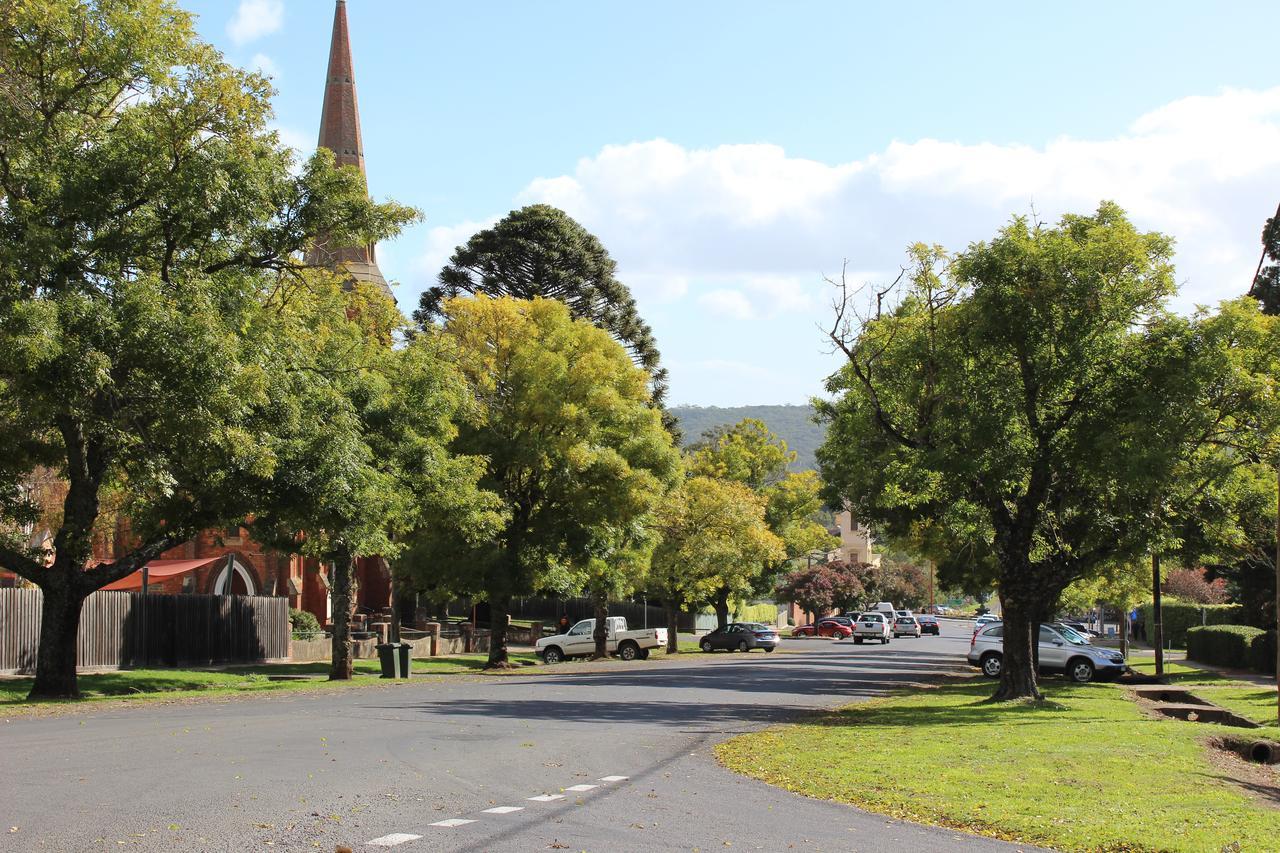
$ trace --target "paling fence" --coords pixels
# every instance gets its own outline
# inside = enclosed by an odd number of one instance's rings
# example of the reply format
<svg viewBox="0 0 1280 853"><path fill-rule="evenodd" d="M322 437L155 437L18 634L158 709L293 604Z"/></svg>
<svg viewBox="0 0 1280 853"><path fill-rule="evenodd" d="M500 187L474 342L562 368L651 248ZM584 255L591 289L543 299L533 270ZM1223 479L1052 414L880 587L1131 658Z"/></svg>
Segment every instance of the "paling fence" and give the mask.
<svg viewBox="0 0 1280 853"><path fill-rule="evenodd" d="M84 601L77 640L77 662L81 668L106 668L151 666L183 666L255 662L288 658L289 626L287 598L282 597L187 594L147 594L119 591L98 591ZM34 673L39 641L42 595L39 589L0 589L0 672Z"/></svg>

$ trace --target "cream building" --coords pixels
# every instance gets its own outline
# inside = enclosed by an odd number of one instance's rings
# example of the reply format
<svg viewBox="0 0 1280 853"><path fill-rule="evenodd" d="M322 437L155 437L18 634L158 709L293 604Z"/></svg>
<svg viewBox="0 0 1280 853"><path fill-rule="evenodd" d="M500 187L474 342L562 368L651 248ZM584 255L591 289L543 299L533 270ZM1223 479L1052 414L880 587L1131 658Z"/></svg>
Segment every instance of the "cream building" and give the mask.
<svg viewBox="0 0 1280 853"><path fill-rule="evenodd" d="M831 534L840 538L840 545L834 550L827 553L827 560L840 560L847 563L867 563L878 566L882 557L873 550L875 542L871 530L854 519L850 511L846 509L835 514L836 526L830 529Z"/></svg>

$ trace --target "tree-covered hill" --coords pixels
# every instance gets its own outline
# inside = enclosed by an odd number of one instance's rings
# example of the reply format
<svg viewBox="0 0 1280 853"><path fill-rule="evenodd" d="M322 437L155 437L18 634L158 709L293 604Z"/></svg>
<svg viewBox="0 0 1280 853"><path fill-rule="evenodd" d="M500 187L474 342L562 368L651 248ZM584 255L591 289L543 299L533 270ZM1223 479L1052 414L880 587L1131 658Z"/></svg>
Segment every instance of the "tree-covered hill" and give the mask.
<svg viewBox="0 0 1280 853"><path fill-rule="evenodd" d="M793 466L796 470L816 469L814 453L825 437L825 427L813 422L813 408L807 405L761 405L757 406L725 407L677 406L670 409L679 420L686 445L696 442L706 430L722 425L730 426L746 418L760 419L775 433L785 440L789 448L797 452L797 459Z"/></svg>

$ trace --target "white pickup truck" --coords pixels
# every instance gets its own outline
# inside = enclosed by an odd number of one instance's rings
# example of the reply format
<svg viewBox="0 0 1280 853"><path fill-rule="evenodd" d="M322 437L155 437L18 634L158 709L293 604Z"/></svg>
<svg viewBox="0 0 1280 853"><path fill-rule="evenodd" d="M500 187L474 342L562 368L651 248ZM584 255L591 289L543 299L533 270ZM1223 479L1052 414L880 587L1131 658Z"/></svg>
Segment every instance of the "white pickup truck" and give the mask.
<svg viewBox="0 0 1280 853"><path fill-rule="evenodd" d="M625 617L607 617L607 651L624 660L647 659L651 649L665 646L667 642L667 632L665 628L629 630ZM587 619L577 622L567 633L541 638L536 643L535 652L545 663L554 664L574 656L589 656L595 653L594 629L596 619Z"/></svg>

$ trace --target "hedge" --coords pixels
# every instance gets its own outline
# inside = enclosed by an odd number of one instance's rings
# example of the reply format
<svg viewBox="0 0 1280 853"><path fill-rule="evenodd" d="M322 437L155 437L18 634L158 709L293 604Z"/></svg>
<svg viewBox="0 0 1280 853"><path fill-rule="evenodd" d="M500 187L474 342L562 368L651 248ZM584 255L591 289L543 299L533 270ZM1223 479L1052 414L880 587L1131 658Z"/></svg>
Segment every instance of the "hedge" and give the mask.
<svg viewBox="0 0 1280 853"><path fill-rule="evenodd" d="M740 606L734 614L734 620L741 622L758 622L771 625L776 624L778 613L777 604L754 604Z"/></svg>
<svg viewBox="0 0 1280 853"><path fill-rule="evenodd" d="M1276 644L1276 631L1268 631L1254 638L1251 644L1250 655L1250 668L1261 673L1275 674L1277 657Z"/></svg>
<svg viewBox="0 0 1280 853"><path fill-rule="evenodd" d="M1244 607L1237 605L1203 605L1166 599L1162 604L1163 637L1165 645L1180 648L1187 647L1187 633L1189 629L1202 625L1202 610L1204 610L1204 625L1238 625ZM1154 643L1154 624L1153 605L1149 603L1142 606L1141 610L1147 641Z"/></svg>
<svg viewBox="0 0 1280 853"><path fill-rule="evenodd" d="M1190 660L1237 669L1248 669L1252 662L1252 646L1255 640L1266 633L1261 629L1239 625L1214 625L1190 628L1187 632L1187 656Z"/></svg>

